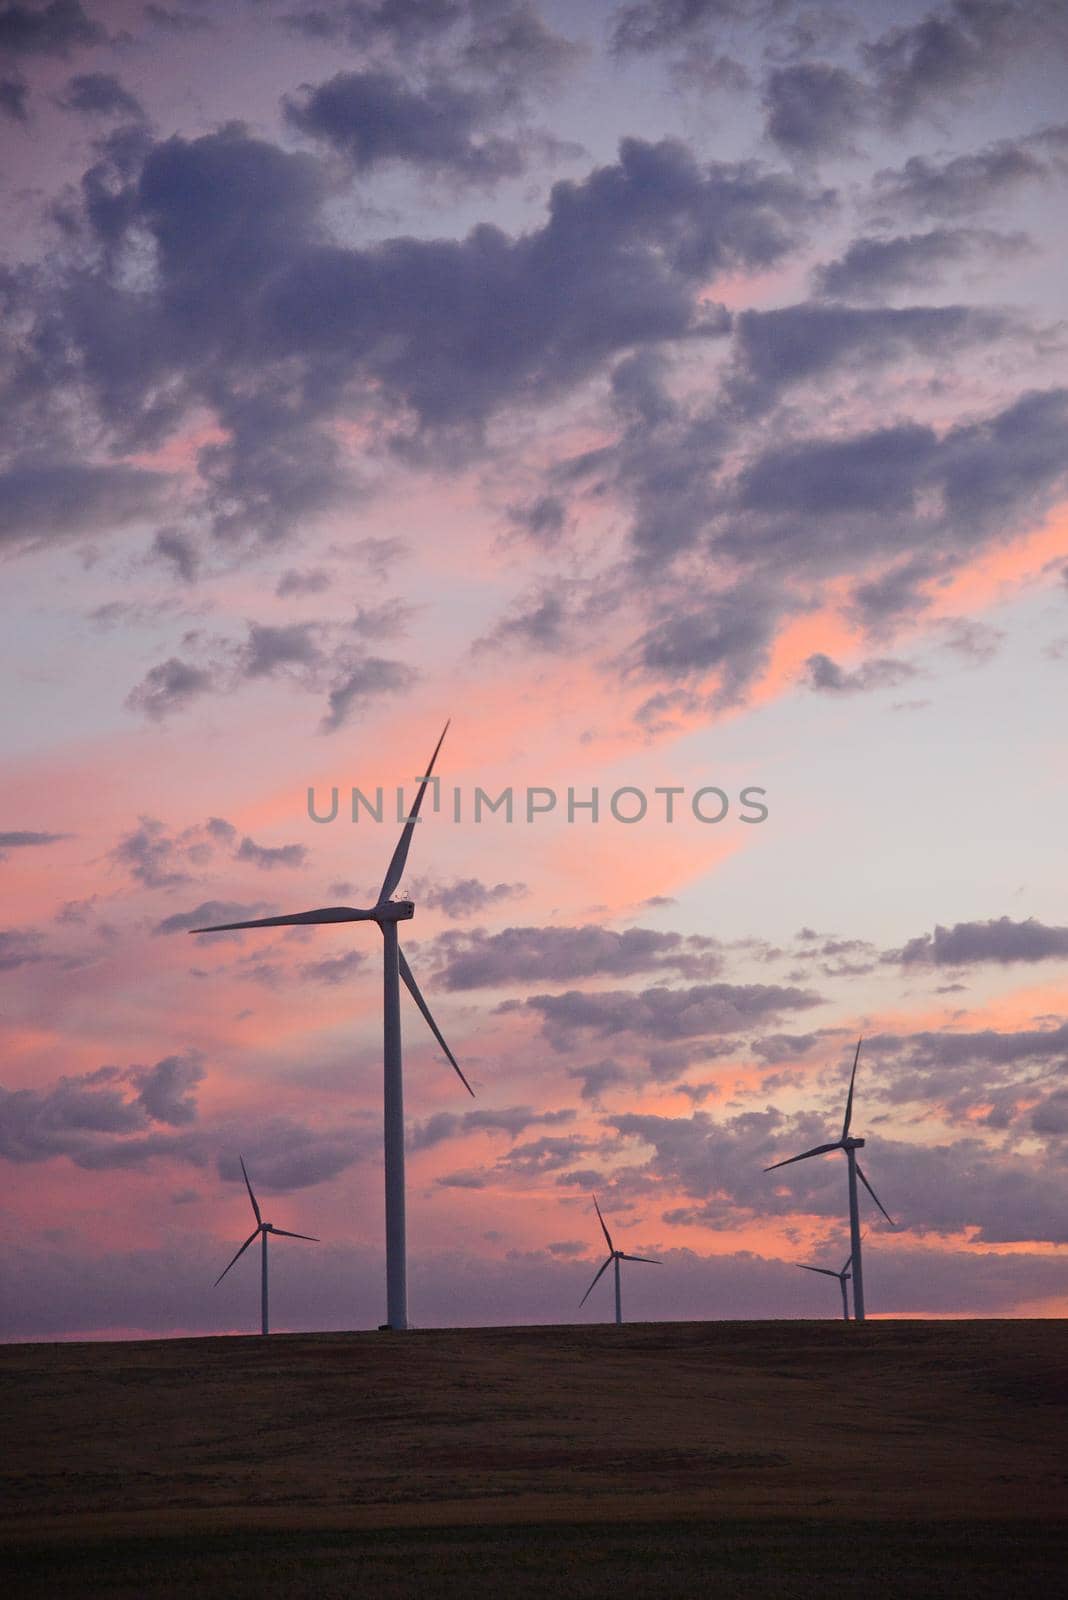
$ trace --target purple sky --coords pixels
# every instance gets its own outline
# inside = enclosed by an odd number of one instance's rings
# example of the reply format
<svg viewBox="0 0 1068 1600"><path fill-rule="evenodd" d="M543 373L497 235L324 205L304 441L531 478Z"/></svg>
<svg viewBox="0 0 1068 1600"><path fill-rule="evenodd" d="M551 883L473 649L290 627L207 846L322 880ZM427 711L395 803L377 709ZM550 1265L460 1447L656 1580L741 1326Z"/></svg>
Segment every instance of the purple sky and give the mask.
<svg viewBox="0 0 1068 1600"><path fill-rule="evenodd" d="M382 1317L381 1052L376 935L364 927L189 940L190 926L371 897L394 845L393 789L418 775L447 716L440 809L418 831L404 884L419 906L405 949L478 1098L469 1102L414 1012L405 1015L411 1317L419 1325L605 1317L609 1288L576 1306L600 1259L593 1190L626 1248L665 1261L626 1276L633 1317L836 1315L838 1288L795 1264L840 1265L847 1248L840 1157L764 1177L765 1165L836 1132L856 1036L865 1034L856 1103L866 1169L899 1227L865 1212L870 1315L1050 1315L1068 1310L1064 675L1068 652L1068 388L1064 387L1068 12L1053 0L793 4L788 0L654 0L542 6L526 0L177 0L172 4L0 1L0 382L0 558L4 580L0 1127L2 1338L244 1330L257 1318L252 1262L210 1285L250 1226L239 1151L273 1222L325 1241L275 1247L276 1327L373 1327ZM385 821L348 820L351 788L386 792ZM516 795L516 817L473 817L475 787ZM307 789L342 796L335 823L309 819ZM554 807L526 821L527 789L552 790Z"/></svg>

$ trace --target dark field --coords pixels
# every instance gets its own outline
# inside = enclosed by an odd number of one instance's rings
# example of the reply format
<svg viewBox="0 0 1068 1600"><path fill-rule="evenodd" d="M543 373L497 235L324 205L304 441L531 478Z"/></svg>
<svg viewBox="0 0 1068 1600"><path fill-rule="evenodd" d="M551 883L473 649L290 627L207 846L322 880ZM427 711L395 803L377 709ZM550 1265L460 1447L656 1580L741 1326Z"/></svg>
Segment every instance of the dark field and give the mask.
<svg viewBox="0 0 1068 1600"><path fill-rule="evenodd" d="M14 1573L17 1596L254 1596L691 1595L1000 1596L1058 1587L1068 1555L1068 1339L1061 1321L839 1323L827 1321L535 1328L0 1347L2 1414L0 1577Z"/></svg>

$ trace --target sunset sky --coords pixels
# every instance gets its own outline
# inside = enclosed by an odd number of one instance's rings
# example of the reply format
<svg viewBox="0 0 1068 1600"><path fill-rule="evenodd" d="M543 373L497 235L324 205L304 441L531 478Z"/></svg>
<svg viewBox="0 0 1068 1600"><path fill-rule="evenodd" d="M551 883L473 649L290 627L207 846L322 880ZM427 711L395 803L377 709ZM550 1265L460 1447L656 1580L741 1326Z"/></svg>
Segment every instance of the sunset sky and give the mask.
<svg viewBox="0 0 1068 1600"><path fill-rule="evenodd" d="M898 1228L863 1202L869 1316L1068 1315L1068 913L1065 908L1068 645L1067 12L1060 0L873 0L809 5L783 0L172 0L0 0L0 544L3 758L0 786L0 1337L45 1339L253 1330L259 1315L253 1262L211 1284L253 1225L237 1159L243 1155L269 1221L323 1240L273 1247L272 1324L279 1329L375 1327L384 1318L380 938L372 925L189 938L198 923L373 901L397 837L396 785L410 798L447 717L439 807L419 824L402 887L418 907L403 946L477 1098L469 1098L404 997L410 1319L415 1326L604 1320L612 1310L608 1279L577 1309L603 1253L593 1192L623 1249L663 1260L624 1274L630 1318L836 1316L839 1288L796 1263L839 1267L848 1252L844 1163L837 1154L765 1176L764 1166L839 1133L852 1050L863 1033L854 1123L865 1169ZM351 819L351 790L383 787L385 820ZM475 790L514 792L515 814L474 816ZM714 787L728 802L720 822L695 817L692 795ZM556 807L526 820L527 790L552 790Z"/></svg>

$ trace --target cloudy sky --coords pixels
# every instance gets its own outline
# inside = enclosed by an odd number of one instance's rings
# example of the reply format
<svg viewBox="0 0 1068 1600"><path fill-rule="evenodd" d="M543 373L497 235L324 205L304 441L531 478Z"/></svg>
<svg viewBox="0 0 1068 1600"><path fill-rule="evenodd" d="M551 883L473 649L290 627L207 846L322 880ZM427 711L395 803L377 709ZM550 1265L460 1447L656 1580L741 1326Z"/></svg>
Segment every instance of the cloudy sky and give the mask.
<svg viewBox="0 0 1068 1600"><path fill-rule="evenodd" d="M763 1175L765 1165L836 1134L856 1036L864 1033L856 1111L866 1170L898 1227L865 1210L867 1296L871 1315L1068 1314L1068 921L1064 892L1068 638L1068 403L1065 310L1068 18L1060 1L522 0L0 0L0 382L3 740L0 818L0 1105L4 1338L243 1330L256 1324L255 1268L210 1284L250 1228L239 1151L273 1222L324 1240L275 1250L274 1322L289 1328L374 1327L383 1317L380 984L375 930L355 926L191 940L196 923L372 900L397 837L396 786L410 797L447 716L438 807L419 825L403 886L419 907L404 946L477 1098L468 1098L412 1007L405 1010L411 1319L416 1324L599 1320L611 1309L606 1286L576 1309L600 1256L593 1191L627 1249L664 1260L625 1284L633 1317L833 1316L839 1291L795 1263L839 1266L847 1250L840 1157ZM514 804L475 818L476 789Z"/></svg>

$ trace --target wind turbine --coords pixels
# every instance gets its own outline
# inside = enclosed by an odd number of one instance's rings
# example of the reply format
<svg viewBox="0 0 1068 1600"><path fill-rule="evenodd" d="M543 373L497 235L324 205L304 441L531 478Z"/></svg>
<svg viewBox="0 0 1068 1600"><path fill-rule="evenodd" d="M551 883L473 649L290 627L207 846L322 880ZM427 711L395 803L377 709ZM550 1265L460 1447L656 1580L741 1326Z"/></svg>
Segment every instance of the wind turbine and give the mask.
<svg viewBox="0 0 1068 1600"><path fill-rule="evenodd" d="M412 919L415 907L411 901L390 899L403 873L423 798L448 727L446 722L394 852L373 908L333 907L190 930L196 934L266 927L297 926L367 921L377 922L383 937L384 1004L383 1019L384 1051L384 1140L387 1315L386 1328L402 1330L407 1328L406 1243L402 1055L399 984L402 979L445 1055L469 1093L474 1094L439 1029L419 989L398 941L398 921Z"/></svg>
<svg viewBox="0 0 1068 1600"><path fill-rule="evenodd" d="M262 1261L261 1282L261 1333L266 1336L269 1332L268 1284L268 1234L320 1242L317 1238L283 1230L264 1222L242 1158L238 1157L257 1224L256 1229L244 1243L215 1282L215 1287L227 1274L231 1268L257 1237L261 1237L262 1244L261 1257Z"/></svg>
<svg viewBox="0 0 1068 1600"><path fill-rule="evenodd" d="M617 1325L622 1325L621 1302L621 1283L620 1260L645 1262L649 1264L662 1264L652 1259L627 1254L615 1248L595 1196L594 1205L608 1245L609 1255L598 1271L580 1303L581 1308L598 1281L609 1265L614 1265L615 1293L615 1321Z"/></svg>
<svg viewBox="0 0 1068 1600"><path fill-rule="evenodd" d="M839 1149L845 1152L847 1158L852 1273L853 1283L854 1319L860 1321L865 1320L860 1229L856 1179L860 1179L891 1226L896 1226L879 1199L856 1160L856 1150L866 1145L864 1139L849 1136L856 1072L862 1040L858 1040L850 1082L841 1138L832 1143L826 1143L764 1169L768 1172L793 1163Z"/></svg>
<svg viewBox="0 0 1068 1600"><path fill-rule="evenodd" d="M849 1269L852 1259L851 1255L846 1261L841 1271L836 1272L831 1269L798 1264L801 1269L835 1278L839 1281L842 1296L843 1314L844 1320L849 1320L848 1297L846 1284L851 1275Z"/></svg>

